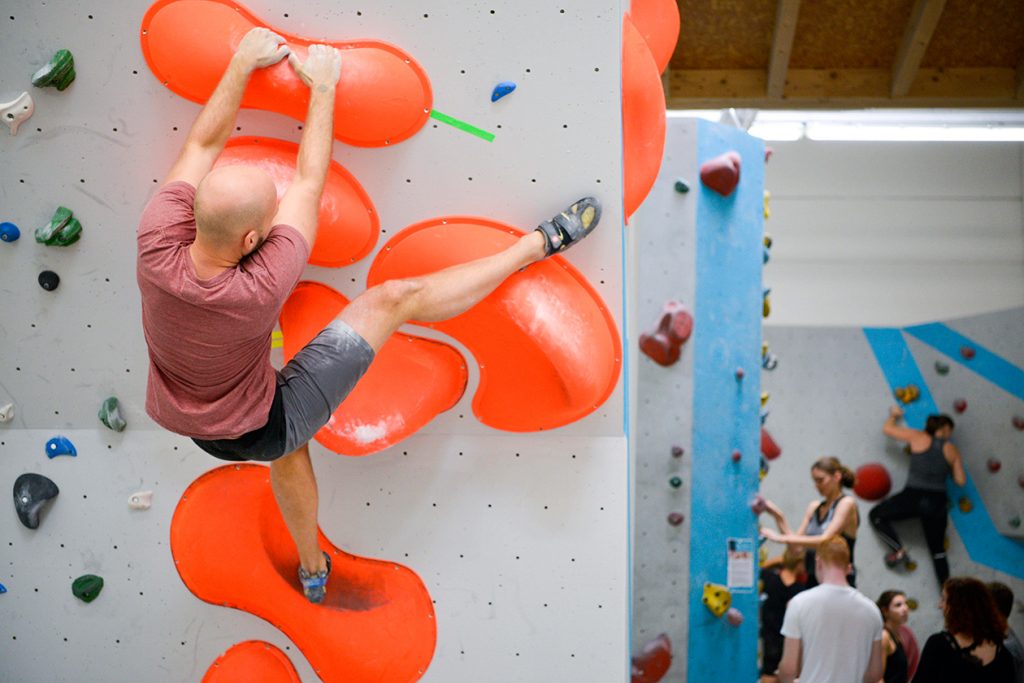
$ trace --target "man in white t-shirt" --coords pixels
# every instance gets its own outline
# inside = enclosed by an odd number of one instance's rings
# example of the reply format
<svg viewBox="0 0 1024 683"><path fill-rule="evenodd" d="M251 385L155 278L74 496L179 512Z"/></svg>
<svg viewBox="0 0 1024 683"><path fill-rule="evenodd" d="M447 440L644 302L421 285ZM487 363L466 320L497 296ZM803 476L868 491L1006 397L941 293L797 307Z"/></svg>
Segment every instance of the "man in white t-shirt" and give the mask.
<svg viewBox="0 0 1024 683"><path fill-rule="evenodd" d="M781 632L785 639L783 654L778 673L780 683L791 683L799 677L800 683L877 683L883 676L881 645L883 623L880 612L874 603L847 583L846 577L850 570L850 556L848 546L842 538L835 537L819 545L816 556L816 572L820 585L794 596L788 604Z"/></svg>

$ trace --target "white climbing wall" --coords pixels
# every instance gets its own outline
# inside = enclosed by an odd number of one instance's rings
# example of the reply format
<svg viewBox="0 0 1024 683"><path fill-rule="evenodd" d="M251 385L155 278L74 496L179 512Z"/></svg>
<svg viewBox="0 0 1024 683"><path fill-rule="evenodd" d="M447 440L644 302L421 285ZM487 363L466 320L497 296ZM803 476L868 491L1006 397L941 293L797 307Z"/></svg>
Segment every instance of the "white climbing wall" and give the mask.
<svg viewBox="0 0 1024 683"><path fill-rule="evenodd" d="M178 579L168 545L169 520L182 492L198 475L220 464L183 439L158 429L142 411L147 365L135 278L135 228L139 214L173 161L199 108L158 84L142 59L137 32L148 3L142 0L64 3L11 0L0 15L0 101L30 90L37 110L15 138L0 134L0 219L21 226L21 241L0 244L0 404L15 403L16 419L0 426L1 479L8 492L18 474L35 471L53 479L62 491L35 532L22 527L10 505L0 517L0 636L0 679L7 681L199 680L216 657L239 640L263 639L282 647L306 682L317 679L302 653L275 627L251 614L202 603ZM349 459L314 446L323 531L335 544L356 554L399 561L418 573L436 604L438 644L424 681L620 681L628 672L628 467L622 383L596 412L571 426L539 434L504 434L475 422L470 405L479 375L471 362L470 384L462 401L410 439L381 454ZM600 294L618 322L622 316L620 0L494 1L483 3L329 0L250 0L248 10L284 32L336 40L371 37L398 45L417 58L431 79L435 109L496 134L491 143L432 120L411 140L383 149L358 149L335 143L334 156L366 188L381 218L381 244L409 223L440 215L481 215L529 228L584 193L604 201L602 228L568 256ZM84 226L82 242L63 250L33 243L32 230L47 221L59 204L71 208ZM74 53L78 78L64 93L31 88L28 77L62 46ZM237 120L240 133L299 140L299 122L269 112L243 111ZM363 288L371 256L348 269L309 268L305 276L355 297ZM109 394L120 397L130 426L122 435L106 430L95 417L100 404ZM98 600L86 606L71 595L70 581L84 573L101 574L107 583ZM46 459L42 446L55 434L67 435L78 447L78 458ZM130 511L126 497L141 488L156 491L150 511ZM504 79L519 84L513 95L491 104L490 89ZM61 276L60 289L46 293L35 280L44 268Z"/></svg>

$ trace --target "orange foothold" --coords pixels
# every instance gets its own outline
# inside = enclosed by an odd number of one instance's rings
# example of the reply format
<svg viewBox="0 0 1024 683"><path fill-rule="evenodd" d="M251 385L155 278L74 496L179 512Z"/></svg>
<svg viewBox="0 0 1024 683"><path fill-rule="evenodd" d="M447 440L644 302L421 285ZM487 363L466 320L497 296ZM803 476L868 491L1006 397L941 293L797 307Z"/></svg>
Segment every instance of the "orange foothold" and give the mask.
<svg viewBox="0 0 1024 683"><path fill-rule="evenodd" d="M317 432L316 440L336 453L357 456L377 452L407 438L439 414L455 405L464 393L468 377L465 361L460 353L447 344L396 332L380 349L369 369L349 395L334 412L326 425ZM343 295L324 285L312 282L299 282L282 309L280 321L284 339L284 357L288 361L350 303Z"/></svg>
<svg viewBox="0 0 1024 683"><path fill-rule="evenodd" d="M606 401L620 378L621 346L616 323L601 299L582 274L561 256L555 255L512 275L490 295L462 315L427 326L451 336L466 346L480 367L480 384L473 401L473 412L483 424L507 431L524 432L563 426L590 414ZM510 226L490 219L457 216L431 219L404 229L379 251L367 277L369 287L388 280L415 277L499 252L515 243L523 233Z"/></svg>
<svg viewBox="0 0 1024 683"><path fill-rule="evenodd" d="M202 683L243 683L255 681L262 683L301 683L301 679L288 657L278 648L267 642L251 640L238 643L230 648L215 660L202 679Z"/></svg>
<svg viewBox="0 0 1024 683"><path fill-rule="evenodd" d="M970 513L973 509L973 503L968 497L964 496L959 499L958 504L959 510L963 513Z"/></svg>
<svg viewBox="0 0 1024 683"><path fill-rule="evenodd" d="M317 606L304 599L297 575L298 559L294 545L272 494L268 466L239 464L217 468L199 477L186 489L172 517L170 535L172 554L181 579L195 596L216 606L233 607L267 620L291 639L323 680L367 683L385 680L417 681L430 664L436 643L436 622L430 595L416 573L392 561L382 561L348 554L333 546L322 533L318 534L319 545L332 556L332 568L325 601Z"/></svg>
<svg viewBox="0 0 1024 683"><path fill-rule="evenodd" d="M348 265L365 257L377 242L379 235L379 219L371 199L353 175L336 162L331 161L318 214L318 232L309 259L310 264L326 267L338 267ZM214 166L237 164L257 167L269 174L274 181L279 199L291 184L295 172L298 150L298 144L272 138L260 137L239 137L230 139Z"/></svg>
<svg viewBox="0 0 1024 683"><path fill-rule="evenodd" d="M252 27L265 26L284 38L294 55L304 62L309 44L326 42L289 34L265 23L243 6L230 0L157 0L143 17L140 34L143 54L151 70L160 82L179 95L195 102L205 103L221 78L242 38ZM433 106L430 82L421 66L409 55L397 47L375 40L328 42L343 52L343 63L334 112L334 138L351 145L373 147L395 144L412 136L426 124ZM240 106L276 112L303 122L307 112L310 92L284 59L276 65L253 72Z"/></svg>

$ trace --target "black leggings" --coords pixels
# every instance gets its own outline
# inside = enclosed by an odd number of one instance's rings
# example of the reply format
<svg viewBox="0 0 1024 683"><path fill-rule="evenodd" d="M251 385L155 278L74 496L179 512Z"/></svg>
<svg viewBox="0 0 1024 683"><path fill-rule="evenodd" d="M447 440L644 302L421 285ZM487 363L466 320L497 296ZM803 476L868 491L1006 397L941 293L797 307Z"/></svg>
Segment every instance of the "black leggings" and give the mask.
<svg viewBox="0 0 1024 683"><path fill-rule="evenodd" d="M931 554L936 576L941 586L949 575L949 568L945 550L945 535L948 519L946 493L908 487L871 509L869 516L870 522L883 541L895 552L903 547L891 522L917 517L920 519L928 548Z"/></svg>

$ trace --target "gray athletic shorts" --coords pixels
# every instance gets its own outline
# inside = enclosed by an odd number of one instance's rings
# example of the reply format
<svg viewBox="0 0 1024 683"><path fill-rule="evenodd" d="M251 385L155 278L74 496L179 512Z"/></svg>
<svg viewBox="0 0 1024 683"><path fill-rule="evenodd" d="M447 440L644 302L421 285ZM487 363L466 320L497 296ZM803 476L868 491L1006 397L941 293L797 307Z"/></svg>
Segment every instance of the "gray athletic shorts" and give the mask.
<svg viewBox="0 0 1024 683"><path fill-rule="evenodd" d="M277 375L277 385L266 425L234 439L216 440L192 439L204 451L221 459L233 461L272 461L295 450L313 438L316 432L327 423L331 415L352 390L368 368L375 355L371 346L346 323L336 320L331 323L293 357Z"/></svg>

